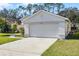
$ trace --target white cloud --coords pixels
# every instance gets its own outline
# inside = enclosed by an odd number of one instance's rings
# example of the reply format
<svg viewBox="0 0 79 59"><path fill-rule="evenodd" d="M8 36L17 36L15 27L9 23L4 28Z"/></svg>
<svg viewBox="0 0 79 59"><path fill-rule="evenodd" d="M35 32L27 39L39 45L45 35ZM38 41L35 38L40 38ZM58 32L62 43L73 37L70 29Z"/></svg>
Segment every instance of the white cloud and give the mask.
<svg viewBox="0 0 79 59"><path fill-rule="evenodd" d="M2 8L8 8L6 9L12 8L16 8L21 4L9 3L0 3L0 10L4 9Z"/></svg>
<svg viewBox="0 0 79 59"><path fill-rule="evenodd" d="M0 9L6 8L10 6L8 3L0 3Z"/></svg>
<svg viewBox="0 0 79 59"><path fill-rule="evenodd" d="M0 3L0 10L2 10L4 8L10 9L11 8L17 8L21 5L26 6L28 4L26 3Z"/></svg>

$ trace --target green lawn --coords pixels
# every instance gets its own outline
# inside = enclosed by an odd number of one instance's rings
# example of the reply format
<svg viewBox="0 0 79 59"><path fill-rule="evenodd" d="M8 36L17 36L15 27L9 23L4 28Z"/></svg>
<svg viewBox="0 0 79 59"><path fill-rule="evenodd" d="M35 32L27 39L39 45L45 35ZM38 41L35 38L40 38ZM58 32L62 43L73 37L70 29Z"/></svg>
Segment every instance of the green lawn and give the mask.
<svg viewBox="0 0 79 59"><path fill-rule="evenodd" d="M79 56L79 40L58 40L58 41L48 48L42 55L43 56Z"/></svg>
<svg viewBox="0 0 79 59"><path fill-rule="evenodd" d="M21 38L12 38L4 37L0 37L0 45L6 43L18 40Z"/></svg>
<svg viewBox="0 0 79 59"><path fill-rule="evenodd" d="M18 40L21 38L21 34L19 33L0 33L0 45L3 44L7 43ZM13 35L11 34L15 34L16 36L16 38L10 38L9 36Z"/></svg>
<svg viewBox="0 0 79 59"><path fill-rule="evenodd" d="M7 37L13 34L15 34L17 38L18 37L21 37L21 33L0 33L0 37Z"/></svg>

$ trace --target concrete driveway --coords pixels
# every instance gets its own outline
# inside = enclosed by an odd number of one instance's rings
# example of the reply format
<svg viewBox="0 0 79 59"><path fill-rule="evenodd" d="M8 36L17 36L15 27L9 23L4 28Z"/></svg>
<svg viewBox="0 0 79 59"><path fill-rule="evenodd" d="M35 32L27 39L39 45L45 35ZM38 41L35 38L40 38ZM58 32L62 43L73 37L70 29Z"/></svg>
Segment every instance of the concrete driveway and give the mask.
<svg viewBox="0 0 79 59"><path fill-rule="evenodd" d="M26 56L24 55L29 56L39 56L47 49L58 39L54 38L35 38L31 37L33 38L24 38L21 40L16 41L9 43L1 45L0 46L0 55L7 56Z"/></svg>

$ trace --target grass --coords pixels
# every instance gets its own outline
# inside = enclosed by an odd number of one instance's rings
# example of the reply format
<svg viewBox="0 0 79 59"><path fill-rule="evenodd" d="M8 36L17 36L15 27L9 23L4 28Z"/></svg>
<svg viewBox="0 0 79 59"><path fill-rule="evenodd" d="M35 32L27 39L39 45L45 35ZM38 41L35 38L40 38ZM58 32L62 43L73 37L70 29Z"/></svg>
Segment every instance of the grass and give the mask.
<svg viewBox="0 0 79 59"><path fill-rule="evenodd" d="M15 41L20 39L21 35L20 33L0 33L0 45L3 44ZM16 38L9 38L10 34L11 35L14 34L16 35Z"/></svg>
<svg viewBox="0 0 79 59"><path fill-rule="evenodd" d="M43 56L79 56L79 40L58 40L58 41L48 48L42 55Z"/></svg>
<svg viewBox="0 0 79 59"><path fill-rule="evenodd" d="M20 33L0 33L0 37L6 37L11 35L14 34L18 37L22 36L21 35Z"/></svg>
<svg viewBox="0 0 79 59"><path fill-rule="evenodd" d="M0 45L6 43L15 41L21 39L19 38L12 38L4 37L0 37Z"/></svg>

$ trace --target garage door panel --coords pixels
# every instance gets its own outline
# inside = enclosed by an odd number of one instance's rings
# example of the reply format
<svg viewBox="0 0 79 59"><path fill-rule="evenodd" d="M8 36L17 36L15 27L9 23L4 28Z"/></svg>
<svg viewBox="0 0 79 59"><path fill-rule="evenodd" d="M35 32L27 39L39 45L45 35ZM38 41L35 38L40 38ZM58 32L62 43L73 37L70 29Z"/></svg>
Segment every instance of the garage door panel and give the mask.
<svg viewBox="0 0 79 59"><path fill-rule="evenodd" d="M56 24L51 24L47 23L49 24L45 23L47 24L34 24L30 25L30 36L41 37L56 37L58 33L58 25Z"/></svg>

